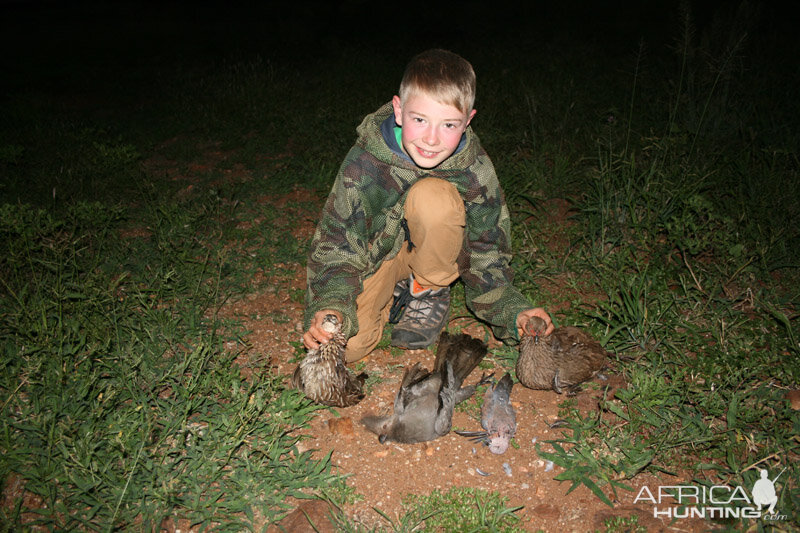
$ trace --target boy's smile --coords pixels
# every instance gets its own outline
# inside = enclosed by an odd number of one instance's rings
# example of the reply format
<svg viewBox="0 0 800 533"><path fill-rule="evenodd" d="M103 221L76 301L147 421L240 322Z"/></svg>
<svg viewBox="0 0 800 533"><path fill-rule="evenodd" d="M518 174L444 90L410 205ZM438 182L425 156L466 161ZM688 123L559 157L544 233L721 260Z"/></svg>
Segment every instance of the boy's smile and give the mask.
<svg viewBox="0 0 800 533"><path fill-rule="evenodd" d="M475 113L474 108L468 115L451 105L442 104L423 92L418 92L411 95L403 105L398 95L393 97L393 105L396 123L402 127L402 148L420 168L435 168L453 154L459 144L461 137Z"/></svg>

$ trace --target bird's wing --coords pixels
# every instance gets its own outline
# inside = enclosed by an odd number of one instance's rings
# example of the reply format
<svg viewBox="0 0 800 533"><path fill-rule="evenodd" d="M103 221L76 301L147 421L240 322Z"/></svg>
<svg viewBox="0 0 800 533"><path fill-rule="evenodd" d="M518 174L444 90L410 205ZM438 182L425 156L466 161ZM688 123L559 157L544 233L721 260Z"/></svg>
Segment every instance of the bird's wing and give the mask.
<svg viewBox="0 0 800 533"><path fill-rule="evenodd" d="M401 413L418 398L426 394L429 379L431 375L427 370L421 367L419 363L415 363L412 367L406 370L396 397L394 408L395 413Z"/></svg>
<svg viewBox="0 0 800 533"><path fill-rule="evenodd" d="M591 350L601 353L605 352L599 342L583 331L575 327L569 326L558 328L551 336L551 344L554 349L566 352L570 350Z"/></svg>
<svg viewBox="0 0 800 533"><path fill-rule="evenodd" d="M441 378L440 387L438 393L438 407L434 423L434 430L439 437L449 432L452 424L452 417L453 411L456 401L456 394L458 387L451 362L447 359L441 373Z"/></svg>
<svg viewBox="0 0 800 533"><path fill-rule="evenodd" d="M451 361L456 387L460 387L463 382L466 378L475 368L485 356L487 352L487 347L483 342L478 339L465 334L461 334L456 336L449 351L446 355L446 360Z"/></svg>
<svg viewBox="0 0 800 533"><path fill-rule="evenodd" d="M434 365L433 369L433 373L439 373L444 366L444 362L447 358L455 341L456 337L450 334L446 331L443 331L440 335L437 347Z"/></svg>

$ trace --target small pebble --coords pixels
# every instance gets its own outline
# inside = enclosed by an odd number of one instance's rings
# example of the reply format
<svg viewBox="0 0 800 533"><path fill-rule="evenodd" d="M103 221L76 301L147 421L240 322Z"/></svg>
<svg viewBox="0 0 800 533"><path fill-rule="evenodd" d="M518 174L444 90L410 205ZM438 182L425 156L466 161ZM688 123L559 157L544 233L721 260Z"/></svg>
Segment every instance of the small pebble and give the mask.
<svg viewBox="0 0 800 533"><path fill-rule="evenodd" d="M534 444L537 442L537 437L534 437L531 439L531 443Z"/></svg>
<svg viewBox="0 0 800 533"><path fill-rule="evenodd" d="M481 469L475 468L475 472L479 474L480 475L485 477L490 475L490 473L482 471Z"/></svg>
<svg viewBox="0 0 800 533"><path fill-rule="evenodd" d="M545 472L549 472L553 470L554 464L553 462L548 460L547 462L546 460Z"/></svg>
<svg viewBox="0 0 800 533"><path fill-rule="evenodd" d="M512 470L509 464L508 463L504 463L503 462L502 467L505 472L507 476L511 477L512 475Z"/></svg>

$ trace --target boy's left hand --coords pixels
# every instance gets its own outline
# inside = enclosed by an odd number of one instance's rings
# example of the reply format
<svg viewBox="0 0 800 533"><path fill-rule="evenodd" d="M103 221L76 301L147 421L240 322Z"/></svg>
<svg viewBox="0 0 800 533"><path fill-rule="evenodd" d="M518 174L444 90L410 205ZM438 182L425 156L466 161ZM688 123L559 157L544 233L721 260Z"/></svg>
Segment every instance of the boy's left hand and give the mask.
<svg viewBox="0 0 800 533"><path fill-rule="evenodd" d="M546 322L547 328L544 334L546 336L552 333L555 328L549 315L545 309L540 307L537 307L518 313L516 323L519 337L521 338L524 332L524 327L532 316L537 316Z"/></svg>

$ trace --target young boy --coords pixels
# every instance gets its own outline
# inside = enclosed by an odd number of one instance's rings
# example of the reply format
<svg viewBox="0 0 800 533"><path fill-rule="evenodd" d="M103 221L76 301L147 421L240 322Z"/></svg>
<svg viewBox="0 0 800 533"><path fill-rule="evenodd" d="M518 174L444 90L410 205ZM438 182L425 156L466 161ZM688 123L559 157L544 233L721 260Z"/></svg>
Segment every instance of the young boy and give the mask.
<svg viewBox="0 0 800 533"><path fill-rule="evenodd" d="M416 55L406 68L398 94L390 102L366 117L358 128L359 137L341 166L316 231L308 258L304 345L311 350L332 336L319 328L325 314L338 315L347 339L346 358L349 363L363 358L377 346L393 306L403 314L392 333L392 345L407 348L424 348L434 343L449 317L450 284L460 277L464 283L467 305L476 316L492 325L496 337L519 340L522 327L532 315L541 317L548 325L547 335L554 329L550 317L543 308L533 308L512 283L509 213L492 164L469 125L474 115L475 75L470 63L452 52L435 49Z"/></svg>

